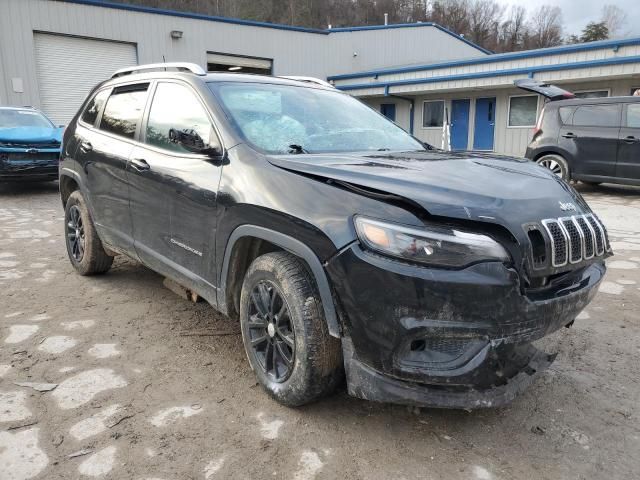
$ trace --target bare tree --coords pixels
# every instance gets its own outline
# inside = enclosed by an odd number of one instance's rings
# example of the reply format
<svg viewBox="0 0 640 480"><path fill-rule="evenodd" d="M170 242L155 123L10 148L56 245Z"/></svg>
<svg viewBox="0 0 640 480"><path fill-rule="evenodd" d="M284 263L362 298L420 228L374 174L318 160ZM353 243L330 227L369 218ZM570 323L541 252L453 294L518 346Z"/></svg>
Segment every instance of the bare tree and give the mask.
<svg viewBox="0 0 640 480"><path fill-rule="evenodd" d="M626 14L622 9L615 5L603 5L602 12L601 22L605 24L608 30L609 38L615 38L623 35L622 31L626 24Z"/></svg>
<svg viewBox="0 0 640 480"><path fill-rule="evenodd" d="M501 24L499 35L499 43L496 50L503 52L522 50L524 47L524 38L527 33L526 14L526 8L514 5L510 8L508 18Z"/></svg>
<svg viewBox="0 0 640 480"><path fill-rule="evenodd" d="M494 0L473 0L469 6L469 13L468 17L469 29L469 39L492 50L496 50L498 33L500 25L505 9Z"/></svg>
<svg viewBox="0 0 640 480"><path fill-rule="evenodd" d="M562 44L562 14L560 8L547 5L543 5L534 11L530 21L530 35L528 48L542 48L556 46Z"/></svg>

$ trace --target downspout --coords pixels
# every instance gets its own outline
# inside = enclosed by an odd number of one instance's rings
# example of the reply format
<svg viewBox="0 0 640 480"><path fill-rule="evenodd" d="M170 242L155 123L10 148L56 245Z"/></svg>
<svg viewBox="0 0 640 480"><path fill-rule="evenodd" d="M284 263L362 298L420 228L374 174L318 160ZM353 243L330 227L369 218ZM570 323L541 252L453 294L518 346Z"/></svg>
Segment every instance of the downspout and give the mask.
<svg viewBox="0 0 640 480"><path fill-rule="evenodd" d="M415 99L411 97L406 97L395 95L389 93L389 87L390 86L386 85L384 91L384 97L395 98L409 102L410 113L409 124L409 133L413 136L414 130L414 115Z"/></svg>

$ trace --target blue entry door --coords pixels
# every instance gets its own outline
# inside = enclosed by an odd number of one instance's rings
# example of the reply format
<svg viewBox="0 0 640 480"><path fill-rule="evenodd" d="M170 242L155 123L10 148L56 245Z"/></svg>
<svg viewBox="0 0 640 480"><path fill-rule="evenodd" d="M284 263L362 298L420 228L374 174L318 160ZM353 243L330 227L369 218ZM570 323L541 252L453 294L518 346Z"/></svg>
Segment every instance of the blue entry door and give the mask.
<svg viewBox="0 0 640 480"><path fill-rule="evenodd" d="M475 123L474 132L474 150L485 150L492 151L494 147L495 115L496 97L480 98L476 99Z"/></svg>
<svg viewBox="0 0 640 480"><path fill-rule="evenodd" d="M460 100L453 100L451 108L451 127L450 131L451 139L451 146L452 150L466 150L468 147L469 121L470 111L470 99L462 99Z"/></svg>

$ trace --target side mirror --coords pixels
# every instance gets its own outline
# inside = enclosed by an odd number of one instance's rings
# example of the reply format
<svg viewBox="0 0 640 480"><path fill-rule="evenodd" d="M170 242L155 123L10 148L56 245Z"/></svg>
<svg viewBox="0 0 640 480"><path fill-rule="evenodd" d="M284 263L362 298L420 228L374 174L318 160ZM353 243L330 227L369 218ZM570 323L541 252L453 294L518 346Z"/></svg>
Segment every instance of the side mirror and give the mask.
<svg viewBox="0 0 640 480"><path fill-rule="evenodd" d="M207 144L194 129L186 129L180 130L172 128L169 131L169 138L170 142L178 144L190 152L198 154L213 156L217 156L221 153L219 148Z"/></svg>

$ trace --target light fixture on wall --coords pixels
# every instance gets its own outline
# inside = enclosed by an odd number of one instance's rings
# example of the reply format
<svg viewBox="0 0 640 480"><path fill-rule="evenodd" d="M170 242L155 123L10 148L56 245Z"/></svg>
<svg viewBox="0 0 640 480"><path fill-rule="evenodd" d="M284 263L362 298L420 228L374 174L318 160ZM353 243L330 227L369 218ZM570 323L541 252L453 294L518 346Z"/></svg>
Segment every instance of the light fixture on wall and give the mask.
<svg viewBox="0 0 640 480"><path fill-rule="evenodd" d="M174 30L170 32L170 35L172 39L181 39L183 36L183 32L178 30Z"/></svg>

